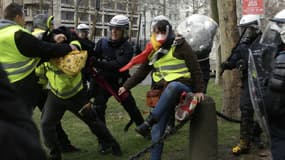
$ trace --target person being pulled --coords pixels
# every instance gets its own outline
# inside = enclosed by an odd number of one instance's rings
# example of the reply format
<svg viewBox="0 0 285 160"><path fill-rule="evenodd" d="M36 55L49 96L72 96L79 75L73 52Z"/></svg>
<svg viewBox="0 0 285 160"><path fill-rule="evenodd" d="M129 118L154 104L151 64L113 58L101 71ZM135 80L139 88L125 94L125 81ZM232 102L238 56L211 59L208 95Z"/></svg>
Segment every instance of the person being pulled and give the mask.
<svg viewBox="0 0 285 160"><path fill-rule="evenodd" d="M193 52L189 44L181 37L175 40L175 35L168 20L163 19L157 21L152 26L152 34L150 42L146 48L151 48L151 51L141 56L139 62L130 62L133 63L142 63L135 73L119 88L118 93L119 95L123 94L138 84L151 72L153 83L153 85L166 86L162 93L158 102L144 122L135 129L140 135L146 136L150 131L152 129L151 133L152 143L158 142L165 132L165 130L174 107L178 104L180 96L182 92L193 92L199 102L204 99L202 73L196 56ZM160 160L163 149L163 142L154 146L151 150L151 160ZM131 66L133 64L127 64L121 71Z"/></svg>
<svg viewBox="0 0 285 160"><path fill-rule="evenodd" d="M41 77L45 77L48 81L50 88L46 102L43 108L42 115L41 124L44 141L46 145L49 150L49 159L54 160L61 160L61 155L62 151L60 147L58 134L56 131L56 127L59 123L62 118L64 114L67 110L71 112L88 126L92 133L98 137L98 139L103 139L106 143L112 147L113 155L117 156L121 156L122 152L120 146L108 129L104 123L96 116L94 112L91 113L79 114L79 110L81 109L84 104L88 103L87 92L83 86L82 79L82 74L79 69L77 73L70 74L62 69L57 64L54 59L44 63L37 68L37 74ZM54 29L50 35L50 41L56 43L68 43L76 45L81 50L81 45L79 42L67 28L62 25L60 28ZM65 62L64 66L68 66L68 68L74 68L75 65L80 65L77 60L72 60L73 56L66 60L66 59L62 61ZM59 35L64 35L64 38L61 39L55 38ZM79 59L85 59L82 55Z"/></svg>
<svg viewBox="0 0 285 160"><path fill-rule="evenodd" d="M100 39L97 43L94 51L93 58L91 58L91 66L95 83L91 84L92 96L94 99L93 105L88 106L97 113L102 121L106 122L105 117L105 111L107 107L107 103L110 97L113 96L117 99L128 113L131 119L137 126L142 124L144 120L137 106L134 98L130 92L128 92L122 96L117 96L117 91L122 84L126 81L129 76L129 71L119 72L120 68L129 62L133 55L133 51L132 47L129 43L128 40L129 18L124 15L116 15L110 20L109 25L109 37ZM99 139L99 144L100 146L99 151L104 154L111 148L101 139Z"/></svg>
<svg viewBox="0 0 285 160"><path fill-rule="evenodd" d="M232 154L236 155L245 154L250 151L251 142L254 142L259 148L263 148L264 145L260 138L262 131L258 123L254 121L254 110L251 102L249 90L248 79L248 66L249 48L254 49L254 47L258 45L261 35L262 35L261 30L260 15L246 15L241 18L239 23L239 27L244 30L236 47L233 49L232 54L226 61L222 63L222 70L230 70L235 68L239 69L242 84L241 88L240 101L241 121L240 126L240 139L238 144L232 148Z"/></svg>

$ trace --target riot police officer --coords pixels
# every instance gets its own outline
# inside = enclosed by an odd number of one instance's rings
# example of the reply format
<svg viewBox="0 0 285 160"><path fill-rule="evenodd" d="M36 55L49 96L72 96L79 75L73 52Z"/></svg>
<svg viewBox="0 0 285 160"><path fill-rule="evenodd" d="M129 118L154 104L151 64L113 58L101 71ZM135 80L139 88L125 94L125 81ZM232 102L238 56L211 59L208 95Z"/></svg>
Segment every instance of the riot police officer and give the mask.
<svg viewBox="0 0 285 160"><path fill-rule="evenodd" d="M109 87L100 85L97 83L95 83L93 91L93 95L95 99L93 109L95 109L101 119L105 122L105 111L107 107L107 102L111 96L117 97L116 93L120 86L126 81L129 76L129 71L119 72L119 69L129 62L133 55L133 49L128 40L129 18L124 15L116 15L110 20L109 25L109 33L108 37L100 39L97 43L94 51L93 58L93 66L97 71L96 75L101 76L105 84L109 84ZM137 126L143 123L144 120L137 106L134 98L130 92L129 92L122 97L120 97L121 104L128 113L132 120ZM104 145L103 141L99 139L99 143L101 144L100 152L105 153L109 147ZM95 79L96 82L96 76Z"/></svg>
<svg viewBox="0 0 285 160"><path fill-rule="evenodd" d="M267 26L265 30L264 34L261 39L261 43L266 47L271 47L270 52L274 57L272 65L272 71L268 83L267 91L265 95L265 105L267 108L268 121L270 133L271 143L271 149L272 155L274 160L285 160L285 154L284 150L285 146L285 124L284 126L285 118L285 106L284 108L285 102L285 71L284 73L285 65L285 9L284 9L278 13L269 21L271 21ZM276 52L273 51L276 49Z"/></svg>
<svg viewBox="0 0 285 160"><path fill-rule="evenodd" d="M242 88L240 98L241 123L240 124L240 140L238 144L232 148L232 154L237 155L248 153L250 148L250 144L252 137L261 144L260 138L261 130L258 124L254 121L253 117L254 111L251 103L248 84L248 75L247 70L248 66L247 66L249 51L250 46L258 42L261 36L260 15L244 15L241 19L239 23L239 28L243 29L242 34L236 48L233 49L230 57L226 61L222 63L222 70L228 69L232 69L236 68L239 69L242 84Z"/></svg>

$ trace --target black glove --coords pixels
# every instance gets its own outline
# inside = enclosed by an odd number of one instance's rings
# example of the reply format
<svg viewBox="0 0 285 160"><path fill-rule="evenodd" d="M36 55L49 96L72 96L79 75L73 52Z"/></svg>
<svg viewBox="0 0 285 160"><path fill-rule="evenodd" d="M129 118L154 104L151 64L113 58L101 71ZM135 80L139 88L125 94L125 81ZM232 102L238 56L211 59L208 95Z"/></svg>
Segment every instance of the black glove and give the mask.
<svg viewBox="0 0 285 160"><path fill-rule="evenodd" d="M246 64L244 60L242 59L240 60L236 63L236 68L237 68L241 71L245 70L246 68Z"/></svg>
<svg viewBox="0 0 285 160"><path fill-rule="evenodd" d="M230 62L226 61L224 62L222 62L221 67L221 71L219 75L222 76L225 70L229 69L233 69L234 68L232 64Z"/></svg>
<svg viewBox="0 0 285 160"><path fill-rule="evenodd" d="M222 70L225 70L230 69L230 70L234 68L234 67L230 62L226 61L224 62L222 62L221 67Z"/></svg>

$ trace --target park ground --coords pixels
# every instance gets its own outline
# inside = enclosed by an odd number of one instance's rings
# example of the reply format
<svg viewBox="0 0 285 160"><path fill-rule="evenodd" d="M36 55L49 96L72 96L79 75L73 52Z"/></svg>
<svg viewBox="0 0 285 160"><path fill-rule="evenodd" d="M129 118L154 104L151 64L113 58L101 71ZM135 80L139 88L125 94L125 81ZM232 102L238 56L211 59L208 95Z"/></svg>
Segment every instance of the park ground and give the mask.
<svg viewBox="0 0 285 160"><path fill-rule="evenodd" d="M135 154L149 145L151 142L143 138L134 131L134 125L132 125L127 133L123 132L124 125L128 122L129 118L122 106L112 98L108 101L108 107L106 115L108 127L121 145L123 152L123 157L116 157L110 154L106 155L102 155L97 152L98 148L97 138L93 135L85 124L84 124L71 113L70 112L66 112L62 120L63 126L73 144L80 148L82 152L74 153L69 153L63 154L63 160L127 160L131 156ZM269 154L268 149L259 149L254 145L250 154L239 156L233 156L231 153L231 148L238 142L239 136L239 123L234 123L218 118L218 160L270 160L267 155ZM189 123L188 123L176 133L167 139L165 143L165 148L163 154L163 160L182 160L187 159L186 157L188 149ZM146 117L150 110L145 103L145 92L149 89L149 85L140 85L131 90L144 117ZM212 97L215 101L217 110L221 110L222 102L222 88L214 84L211 79L208 89L208 95ZM40 116L40 112L36 108L34 116L34 120L39 127ZM149 154L145 154L140 160L145 160L149 159Z"/></svg>

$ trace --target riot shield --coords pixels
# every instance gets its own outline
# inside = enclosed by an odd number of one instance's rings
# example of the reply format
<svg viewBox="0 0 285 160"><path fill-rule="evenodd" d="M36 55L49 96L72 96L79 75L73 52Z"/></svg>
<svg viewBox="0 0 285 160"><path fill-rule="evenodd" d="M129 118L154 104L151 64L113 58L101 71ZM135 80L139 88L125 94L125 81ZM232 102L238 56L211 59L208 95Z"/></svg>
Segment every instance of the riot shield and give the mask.
<svg viewBox="0 0 285 160"><path fill-rule="evenodd" d="M187 18L178 25L177 29L177 33L183 36L185 39L190 45L191 46L193 51L197 54L198 58L199 59L208 57L211 50L213 44L213 40L216 33L216 31L218 27L217 23L212 19L209 17L204 15L194 14Z"/></svg>
<svg viewBox="0 0 285 160"><path fill-rule="evenodd" d="M272 69L273 55L274 51L274 47L266 46L260 44L260 47L257 49L249 49L248 71L248 77L249 89L251 100L255 113L257 119L260 125L260 126L264 132L266 137L266 141L270 144L270 135L267 116L265 98L269 98L266 94L267 83L271 73Z"/></svg>

